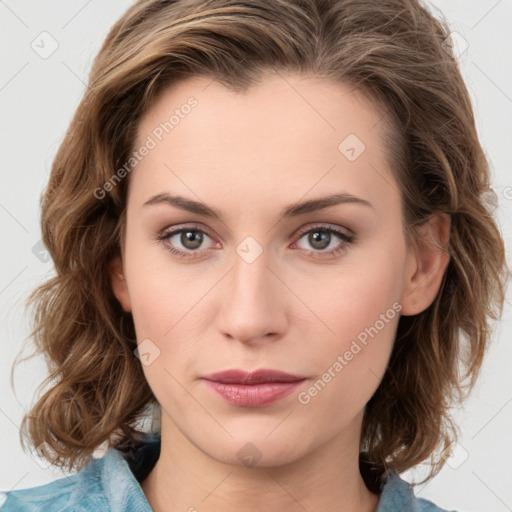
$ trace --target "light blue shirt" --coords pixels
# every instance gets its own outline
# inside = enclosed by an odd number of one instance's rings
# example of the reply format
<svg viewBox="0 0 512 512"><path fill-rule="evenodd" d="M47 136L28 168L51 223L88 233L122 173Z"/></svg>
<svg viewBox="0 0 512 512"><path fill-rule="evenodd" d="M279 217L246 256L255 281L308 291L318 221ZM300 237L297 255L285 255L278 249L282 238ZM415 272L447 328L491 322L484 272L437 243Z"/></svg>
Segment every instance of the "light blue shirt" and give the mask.
<svg viewBox="0 0 512 512"><path fill-rule="evenodd" d="M7 512L130 512L151 512L152 510L139 483L143 481L155 465L160 453L160 436L156 434L145 434L146 443L136 452L133 458L128 458L118 450L111 448L99 459L93 459L77 473L40 486L24 489L5 492L0 491L0 512ZM377 512L449 512L438 507L430 501L415 496L411 486L394 471L382 488Z"/></svg>

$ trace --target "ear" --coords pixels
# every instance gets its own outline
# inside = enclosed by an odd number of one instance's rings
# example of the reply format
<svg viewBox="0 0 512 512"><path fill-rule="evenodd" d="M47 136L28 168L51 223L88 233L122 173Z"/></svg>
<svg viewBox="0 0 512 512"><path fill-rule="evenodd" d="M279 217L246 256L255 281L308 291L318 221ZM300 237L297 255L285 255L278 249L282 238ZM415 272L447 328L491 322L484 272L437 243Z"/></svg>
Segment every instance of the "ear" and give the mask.
<svg viewBox="0 0 512 512"><path fill-rule="evenodd" d="M109 263L109 273L113 292L120 303L125 312L131 312L131 305L127 286L124 275L122 260L121 256L117 256Z"/></svg>
<svg viewBox="0 0 512 512"><path fill-rule="evenodd" d="M406 316L415 315L427 309L433 302L438 292L446 269L450 259L447 248L450 232L451 219L448 214L440 213L434 215L424 224L417 229L418 242L416 246L410 249L407 258L405 281L401 299L402 308L401 314Z"/></svg>

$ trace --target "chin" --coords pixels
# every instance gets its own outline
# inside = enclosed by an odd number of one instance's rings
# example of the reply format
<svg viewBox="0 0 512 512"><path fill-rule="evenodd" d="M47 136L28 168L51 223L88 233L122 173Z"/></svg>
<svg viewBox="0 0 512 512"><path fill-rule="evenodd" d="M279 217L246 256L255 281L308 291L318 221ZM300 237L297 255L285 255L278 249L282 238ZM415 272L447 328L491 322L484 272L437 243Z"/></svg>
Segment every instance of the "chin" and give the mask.
<svg viewBox="0 0 512 512"><path fill-rule="evenodd" d="M298 436L277 436L273 439L275 432L269 435L270 429L264 433L256 431L252 434L246 430L244 435L238 435L223 442L213 443L209 446L196 445L208 456L220 462L234 466L251 468L255 467L262 468L283 466L294 462L306 455L312 444Z"/></svg>

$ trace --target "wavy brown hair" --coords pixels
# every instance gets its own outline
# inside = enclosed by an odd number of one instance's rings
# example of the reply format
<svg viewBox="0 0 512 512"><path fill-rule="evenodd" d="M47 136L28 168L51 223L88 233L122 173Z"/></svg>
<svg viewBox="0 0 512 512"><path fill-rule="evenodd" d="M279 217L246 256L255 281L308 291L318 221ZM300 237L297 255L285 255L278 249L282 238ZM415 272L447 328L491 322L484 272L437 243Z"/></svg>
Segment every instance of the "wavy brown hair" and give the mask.
<svg viewBox="0 0 512 512"><path fill-rule="evenodd" d="M102 442L123 449L136 443L146 406L157 403L134 353L136 342L132 316L124 312L112 293L108 265L122 248L129 174L105 192L105 186L132 153L139 120L165 87L196 74L210 77L236 92L247 91L267 72L290 71L350 85L368 96L382 113L389 160L402 194L404 231L409 245L417 243L416 228L437 212L450 214L449 263L435 301L421 314L400 317L394 348L383 380L365 408L361 440L362 472L404 471L431 458L431 478L445 462L444 452L457 437L458 430L450 416L450 406L466 397L478 375L492 333L491 320L501 316L507 274L503 241L492 214L497 199L490 186L489 167L477 135L471 101L449 43L449 24L415 0L144 0L136 2L113 26L93 64L87 87L53 163L49 182L41 200L43 240L53 260L56 274L32 293L27 302L34 310L33 336L37 352L45 355L50 371L31 410L23 419L21 441L27 438L35 447L46 441L53 452L52 464L71 470L82 468Z"/></svg>

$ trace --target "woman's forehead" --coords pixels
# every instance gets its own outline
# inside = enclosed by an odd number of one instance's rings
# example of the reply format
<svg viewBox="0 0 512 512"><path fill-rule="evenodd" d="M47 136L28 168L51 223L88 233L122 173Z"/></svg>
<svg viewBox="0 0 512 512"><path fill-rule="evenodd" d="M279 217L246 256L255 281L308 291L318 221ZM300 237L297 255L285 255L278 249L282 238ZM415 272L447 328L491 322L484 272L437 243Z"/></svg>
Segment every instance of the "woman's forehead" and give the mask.
<svg viewBox="0 0 512 512"><path fill-rule="evenodd" d="M207 77L196 77L170 87L141 119L134 150L143 149L145 156L139 160L131 177L134 186L146 195L160 193L162 185L182 187L181 179L192 185L202 183L202 188L211 190L223 185L227 191L245 187L255 193L259 190L270 192L285 187L293 192L293 197L300 197L314 187L347 189L352 193L362 195L380 182L380 191L393 180L381 138L384 125L380 111L359 92L351 90L345 84L336 84L317 79L308 79L291 74L267 77L244 94L237 94Z"/></svg>

